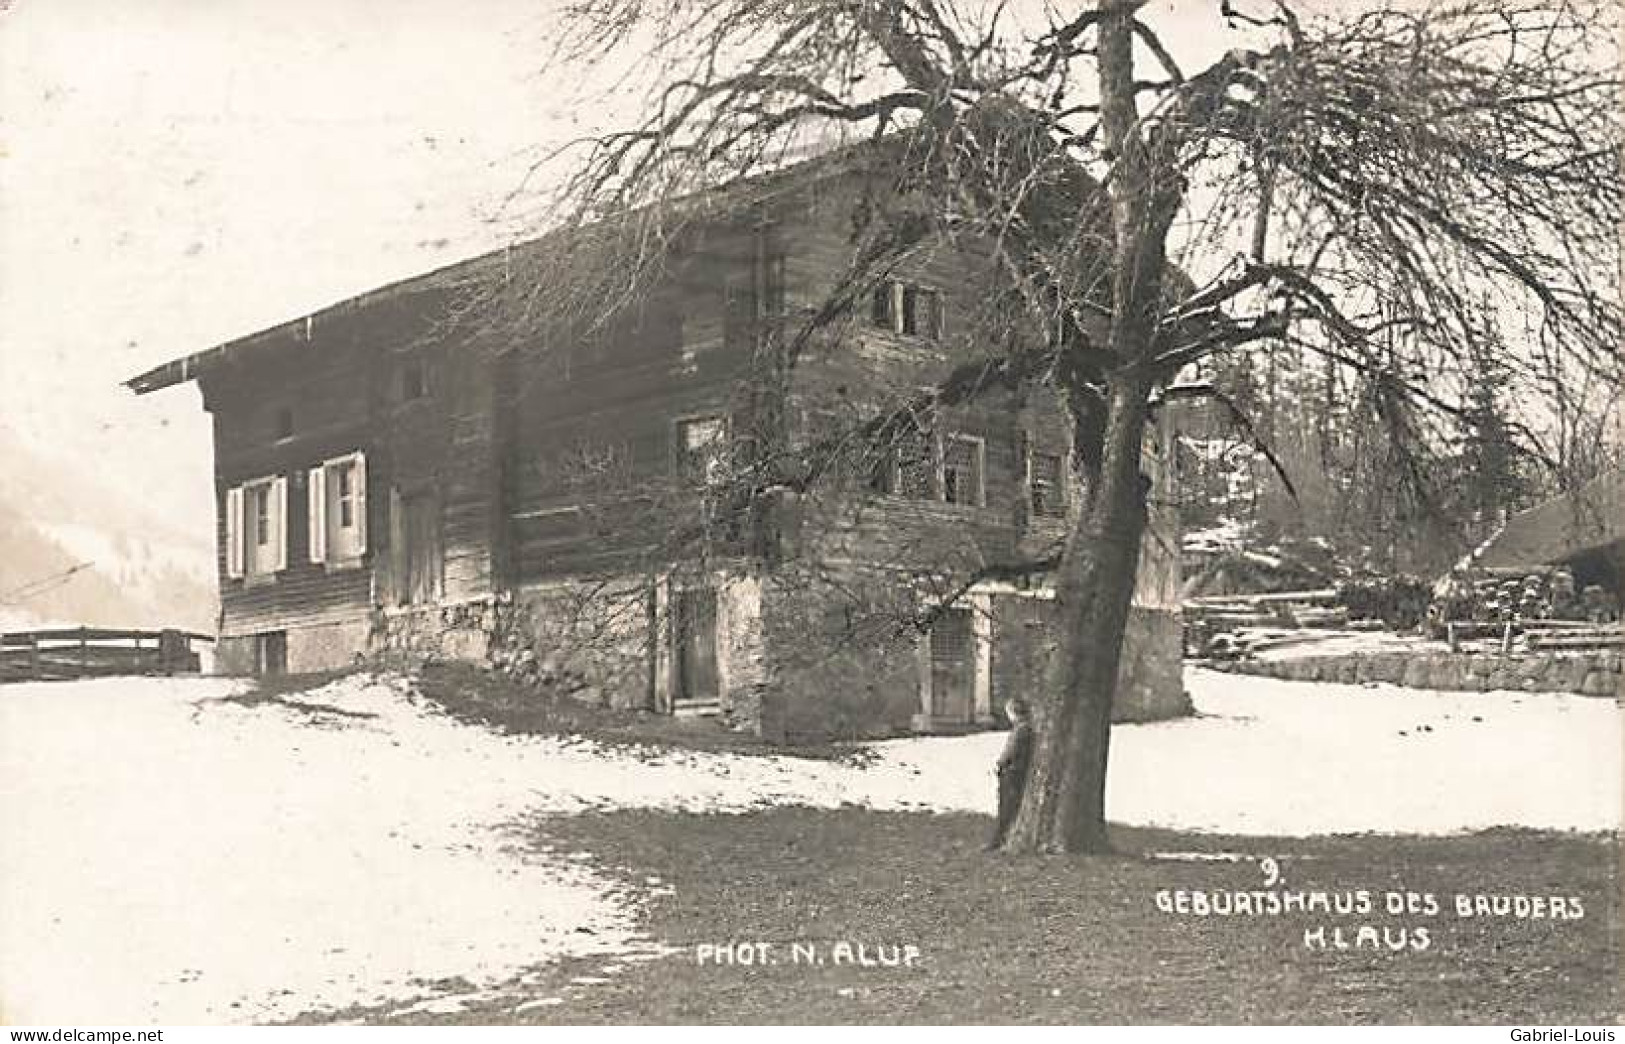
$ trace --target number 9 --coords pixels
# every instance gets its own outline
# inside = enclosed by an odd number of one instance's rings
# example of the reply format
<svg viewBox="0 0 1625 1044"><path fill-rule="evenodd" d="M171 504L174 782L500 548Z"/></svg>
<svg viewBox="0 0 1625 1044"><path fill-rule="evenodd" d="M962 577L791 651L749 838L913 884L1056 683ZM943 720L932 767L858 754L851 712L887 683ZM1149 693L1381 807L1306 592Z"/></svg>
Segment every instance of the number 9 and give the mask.
<svg viewBox="0 0 1625 1044"><path fill-rule="evenodd" d="M1281 879L1279 863L1272 857L1264 857L1260 862L1259 866L1264 876L1264 887L1272 887L1279 883Z"/></svg>

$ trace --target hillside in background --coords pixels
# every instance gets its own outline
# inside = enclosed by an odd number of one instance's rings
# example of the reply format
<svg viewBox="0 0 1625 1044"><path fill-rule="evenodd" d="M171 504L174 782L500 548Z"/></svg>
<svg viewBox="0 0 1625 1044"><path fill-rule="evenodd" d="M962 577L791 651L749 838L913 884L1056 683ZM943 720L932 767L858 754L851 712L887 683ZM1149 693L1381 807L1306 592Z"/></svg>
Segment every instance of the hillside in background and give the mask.
<svg viewBox="0 0 1625 1044"><path fill-rule="evenodd" d="M212 634L217 614L213 551L209 536L210 518L186 530L159 515L154 507L117 491L128 483L99 480L83 460L58 458L0 425L0 623L0 630L17 630L50 625L84 625L154 629L173 626Z"/></svg>

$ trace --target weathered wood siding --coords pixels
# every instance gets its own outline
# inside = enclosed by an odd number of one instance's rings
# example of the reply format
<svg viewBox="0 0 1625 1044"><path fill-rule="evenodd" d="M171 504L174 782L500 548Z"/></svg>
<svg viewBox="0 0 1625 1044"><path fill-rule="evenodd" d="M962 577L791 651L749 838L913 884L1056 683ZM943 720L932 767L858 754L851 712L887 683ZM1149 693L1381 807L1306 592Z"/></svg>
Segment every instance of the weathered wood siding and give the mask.
<svg viewBox="0 0 1625 1044"><path fill-rule="evenodd" d="M636 572L697 554L698 542L682 536L705 518L695 484L679 473L678 424L687 419L723 417L733 438L755 429L748 386L757 361L748 338L725 338L726 288L730 280L751 279L763 239L756 228L744 225L714 229L675 261L673 279L599 335L570 344L532 346L516 355L508 467L512 501L512 577L520 585L567 577ZM711 550L730 551L733 543L713 534Z"/></svg>
<svg viewBox="0 0 1625 1044"><path fill-rule="evenodd" d="M803 530L808 542L803 552L832 562L855 561L918 568L961 569L1042 556L1058 550L1064 520L1031 514L1026 460L1028 452L1070 454L1070 426L1053 393L1046 389L995 390L966 405L944 409L935 420L933 438L968 437L981 442L983 495L979 504L946 503L937 484L929 498L868 491L863 460L847 464L845 490L813 496ZM999 319L992 311L994 278L987 259L949 248L926 249L891 273L895 279L939 292L942 315L940 336L934 339L881 329L872 323L864 301L834 335L817 339L796 365L790 392L793 438L807 445L880 412L911 401L961 363L993 355L988 341ZM788 281L793 290L792 308L810 309L828 295L850 264L853 248L846 233L855 185L828 185L785 238L793 244Z"/></svg>
<svg viewBox="0 0 1625 1044"><path fill-rule="evenodd" d="M428 339L443 301L410 298L317 318L303 335L296 333L248 352L206 373L199 381L214 419L217 544L223 635L243 635L352 619L393 603L398 566L393 555L391 505L395 491L430 490L440 501L445 600L474 597L491 591L493 548L500 544L502 508L492 437L494 417L490 359L456 342ZM359 563L311 563L307 471L322 462L357 451L366 454L367 548ZM230 578L226 568L226 489L275 474L288 477L286 568L273 576ZM404 401L400 373L408 359L426 367L427 396ZM292 410L292 435L279 437L279 412Z"/></svg>
<svg viewBox="0 0 1625 1044"><path fill-rule="evenodd" d="M926 249L891 275L940 293L942 336L934 339L878 329L870 321L866 302L807 342L780 390L772 378L784 361L774 355L830 293L851 264L850 217L861 185L847 176L812 183L779 197L730 225L712 226L673 260L671 279L639 307L592 340L530 347L514 361L511 442L506 465L510 490L512 579L519 583L657 569L696 556L703 509L678 472L677 424L686 417L726 416L736 437L746 431L806 446L917 396L957 364L995 354L988 342L999 321L989 260L949 248ZM1071 429L1066 413L1052 389L1023 388L993 392L938 417L933 437L968 436L982 445L982 498L978 504L946 503L937 485L929 498L871 493L861 458L843 464L843 476L799 504L800 554L836 564L845 561L953 570L1046 557L1059 551L1065 519L1032 513L1028 454L1071 455ZM742 341L725 337L728 284L750 277L763 258L783 258L784 339ZM759 532L718 549L714 532L706 553L723 557L762 548ZM1068 470L1063 496L1077 498L1076 484Z"/></svg>

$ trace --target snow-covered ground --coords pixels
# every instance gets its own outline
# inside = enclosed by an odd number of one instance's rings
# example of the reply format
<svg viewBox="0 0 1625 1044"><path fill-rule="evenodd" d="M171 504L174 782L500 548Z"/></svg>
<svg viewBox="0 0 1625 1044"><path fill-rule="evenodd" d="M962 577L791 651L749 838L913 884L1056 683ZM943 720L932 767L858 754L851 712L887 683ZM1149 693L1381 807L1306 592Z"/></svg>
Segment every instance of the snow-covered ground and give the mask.
<svg viewBox="0 0 1625 1044"><path fill-rule="evenodd" d="M444 994L432 982L459 977L477 989L559 956L601 954L611 962L658 953L658 944L639 935L638 896L617 889L587 853L526 851L506 827L525 813L644 807L736 812L774 804L988 811L992 798L989 771L1002 734L882 742L867 768L793 759L684 752L636 755L558 739L507 737L452 721L422 704L399 681L346 680L282 704L220 702L244 686L217 680L117 679L0 687L0 1005L13 1022L262 1022L317 1008ZM1109 811L1115 821L1247 834L1382 831L1433 834L1503 824L1588 830L1618 827L1621 713L1614 701L1550 695L1437 693L1290 683L1194 670L1189 679L1200 717L1115 732Z"/></svg>
<svg viewBox="0 0 1625 1044"><path fill-rule="evenodd" d="M1351 631L1303 628L1240 628L1237 633L1241 643L1253 649L1257 660L1286 660L1312 656L1343 656L1380 653L1450 652L1448 642L1411 634L1399 634L1388 631Z"/></svg>

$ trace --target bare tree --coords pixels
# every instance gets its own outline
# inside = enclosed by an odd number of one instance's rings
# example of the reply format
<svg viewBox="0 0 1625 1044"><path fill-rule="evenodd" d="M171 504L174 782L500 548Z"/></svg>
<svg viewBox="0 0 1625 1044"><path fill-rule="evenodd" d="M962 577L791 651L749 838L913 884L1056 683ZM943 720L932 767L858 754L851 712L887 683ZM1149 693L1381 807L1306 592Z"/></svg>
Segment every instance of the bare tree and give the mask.
<svg viewBox="0 0 1625 1044"><path fill-rule="evenodd" d="M1037 717L1039 739L1021 812L1005 846L1012 851L1100 851L1107 846L1104 810L1110 710L1148 507L1142 452L1153 411L1168 400L1206 398L1233 407L1211 364L1223 356L1232 374L1292 350L1361 377L1373 416L1401 452L1438 444L1449 425L1482 415L1484 367L1492 364L1504 398L1513 387L1533 428L1573 389L1621 386L1618 232L1620 221L1618 86L1608 5L1580 0L1460 0L1311 15L1289 4L1219 0L1237 46L1206 68L1185 69L1157 33L1158 11L1141 0L1080 4L894 0L573 0L557 59L566 68L625 63L650 87L646 119L583 143L562 195L569 235L533 256L546 270L504 277L514 316L592 326L653 281L684 224L743 202L748 189L704 191L737 174L771 171L816 141L868 142L897 175L867 200L851 268L830 300L798 317L790 349L834 322L899 258L927 243L976 244L1008 280L1027 337L991 341L993 354L958 367L922 401L872 415L830 443L883 442L896 436L911 410L969 400L1012 373L1049 383L1065 398L1076 433L1074 462L1087 494L1059 553L1057 590L1063 639ZM751 481L807 487L828 476L828 465L808 454L767 453Z"/></svg>

